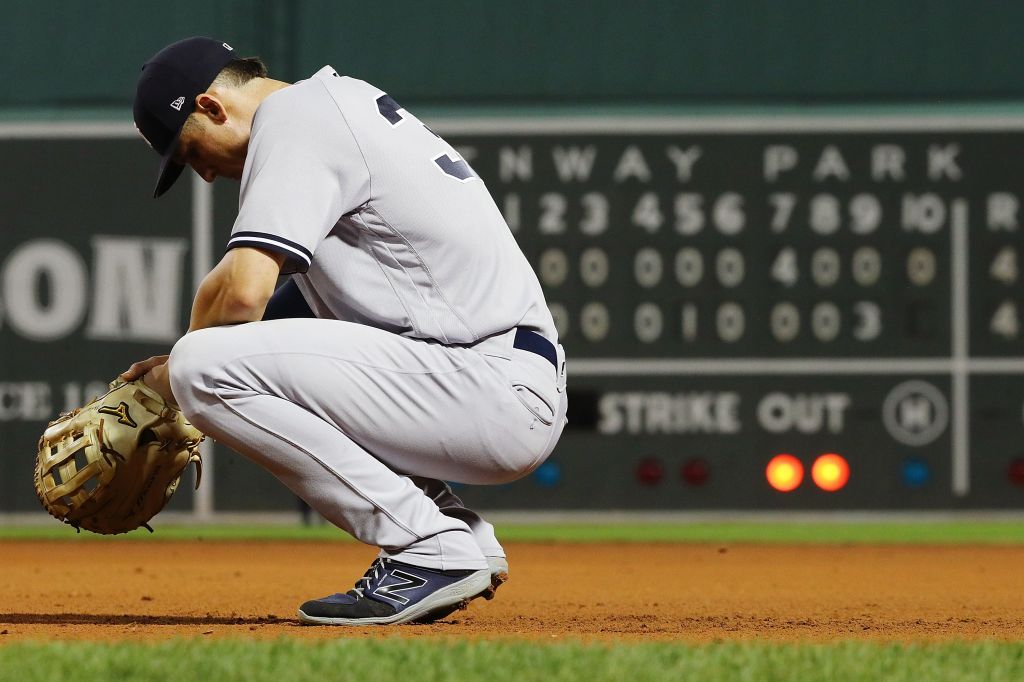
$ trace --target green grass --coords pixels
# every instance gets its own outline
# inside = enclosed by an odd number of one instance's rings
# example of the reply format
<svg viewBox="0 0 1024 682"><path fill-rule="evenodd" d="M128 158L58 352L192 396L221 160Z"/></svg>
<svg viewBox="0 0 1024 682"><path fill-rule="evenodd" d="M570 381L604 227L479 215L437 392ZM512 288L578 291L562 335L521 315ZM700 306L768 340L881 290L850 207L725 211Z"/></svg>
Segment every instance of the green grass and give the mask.
<svg viewBox="0 0 1024 682"><path fill-rule="evenodd" d="M821 645L781 645L726 643L699 646L659 643L620 645L494 641L450 642L385 638L310 643L288 640L270 642L178 640L156 644L18 643L0 647L0 680L24 682L63 680L208 680L229 681L336 680L371 680L524 682L680 681L684 680L768 682L798 680L839 682L857 680L956 682L1019 680L1024 678L1024 644L983 642L934 645L906 645L845 642Z"/></svg>
<svg viewBox="0 0 1024 682"><path fill-rule="evenodd" d="M498 528L500 538L507 541L552 542L690 542L713 543L882 544L1024 544L1024 523L1011 521L901 522L876 521L861 523L833 522L810 523L806 522L734 523L727 522L587 524L565 524L503 525ZM38 526L0 526L0 539L95 541L230 540L351 541L346 534L331 526L161 526L158 518L154 535L140 529L127 535L108 538L85 532L77 535L72 528L56 523Z"/></svg>
<svg viewBox="0 0 1024 682"><path fill-rule="evenodd" d="M0 681L107 680L216 680L220 681L367 680L526 682L699 680L703 682L824 681L1024 681L1024 642L1003 643L987 642L900 645L859 642L816 644L786 644L725 642L699 646L658 642L599 644L559 641L545 642L448 640L397 637L384 630L379 639L346 639L339 629L338 639L329 642L220 640L190 639L152 643L5 642L0 635ZM1024 524L1009 521L879 522L859 523L832 522L704 523L503 525L498 534L509 541L560 542L635 541L729 543L886 543L919 544L979 543L1024 544ZM168 540L214 541L227 540L351 541L344 533L329 526L158 526L155 535L142 531L110 539L55 524L26 527L0 527L0 539L47 539L74 542L158 542Z"/></svg>

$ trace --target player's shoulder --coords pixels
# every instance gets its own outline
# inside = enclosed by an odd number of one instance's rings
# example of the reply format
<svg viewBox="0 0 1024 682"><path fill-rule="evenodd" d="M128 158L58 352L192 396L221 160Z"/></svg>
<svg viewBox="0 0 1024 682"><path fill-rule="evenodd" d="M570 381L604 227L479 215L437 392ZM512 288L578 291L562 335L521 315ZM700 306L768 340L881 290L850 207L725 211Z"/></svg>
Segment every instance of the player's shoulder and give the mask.
<svg viewBox="0 0 1024 682"><path fill-rule="evenodd" d="M340 72L330 65L326 65L322 68L308 80L320 82L328 91L349 94L384 94L380 89L367 82Z"/></svg>
<svg viewBox="0 0 1024 682"><path fill-rule="evenodd" d="M331 66L325 66L310 77L296 82L271 94L260 104L254 124L260 126L272 126L278 121L286 120L292 123L305 121L311 124L327 115L337 114L339 109L344 109L347 101L366 99L367 95L375 98L383 94L381 90L364 81L351 77L342 75Z"/></svg>
<svg viewBox="0 0 1024 682"><path fill-rule="evenodd" d="M257 119L269 119L285 115L292 116L320 103L325 103L329 101L322 85L318 84L313 77L293 83L270 94L261 102L257 110Z"/></svg>

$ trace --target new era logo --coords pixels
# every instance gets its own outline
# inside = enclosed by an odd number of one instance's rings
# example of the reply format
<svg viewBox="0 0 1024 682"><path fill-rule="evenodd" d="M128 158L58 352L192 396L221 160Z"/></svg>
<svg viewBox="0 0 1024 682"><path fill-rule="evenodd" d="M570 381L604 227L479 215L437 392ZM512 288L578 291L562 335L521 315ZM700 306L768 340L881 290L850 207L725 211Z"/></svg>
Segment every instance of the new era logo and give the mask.
<svg viewBox="0 0 1024 682"><path fill-rule="evenodd" d="M170 105L174 109L180 112L185 101L184 95L174 100Z"/></svg>

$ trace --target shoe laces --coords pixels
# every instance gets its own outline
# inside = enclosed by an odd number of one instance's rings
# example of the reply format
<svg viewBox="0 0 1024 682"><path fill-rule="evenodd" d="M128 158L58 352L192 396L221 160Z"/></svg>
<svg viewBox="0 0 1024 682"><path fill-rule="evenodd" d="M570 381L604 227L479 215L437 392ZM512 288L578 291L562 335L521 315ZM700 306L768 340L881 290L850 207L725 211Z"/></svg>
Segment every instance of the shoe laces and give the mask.
<svg viewBox="0 0 1024 682"><path fill-rule="evenodd" d="M370 566L361 578L358 579L353 589L349 591L349 594L354 594L361 599L364 595L364 591L368 589L373 582L379 578L380 572L384 570L384 560L378 557Z"/></svg>

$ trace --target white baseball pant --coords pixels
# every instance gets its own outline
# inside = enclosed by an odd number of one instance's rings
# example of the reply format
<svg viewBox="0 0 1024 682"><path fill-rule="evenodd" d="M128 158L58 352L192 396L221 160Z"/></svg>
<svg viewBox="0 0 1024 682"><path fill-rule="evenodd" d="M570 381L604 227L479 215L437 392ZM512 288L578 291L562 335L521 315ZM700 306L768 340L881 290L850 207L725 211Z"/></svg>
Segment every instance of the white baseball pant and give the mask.
<svg viewBox="0 0 1024 682"><path fill-rule="evenodd" d="M503 484L528 474L549 456L564 428L566 407L564 350L557 345L558 371L542 356L512 347L515 329L468 347L407 338L365 325L322 319L286 319L205 329L187 334L174 346L169 362L172 391L185 415L200 430L267 469L327 520L364 542L381 548L381 555L435 569L485 569L485 556L505 556L491 525L463 506L442 481L476 484Z"/></svg>

